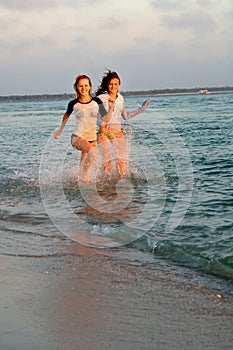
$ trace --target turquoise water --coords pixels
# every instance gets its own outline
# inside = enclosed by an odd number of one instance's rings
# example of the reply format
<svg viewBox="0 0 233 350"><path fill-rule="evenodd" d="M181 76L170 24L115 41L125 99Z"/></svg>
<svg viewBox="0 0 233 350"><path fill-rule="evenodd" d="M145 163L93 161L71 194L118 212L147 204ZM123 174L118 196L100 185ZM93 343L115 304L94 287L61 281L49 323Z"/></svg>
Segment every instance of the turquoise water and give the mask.
<svg viewBox="0 0 233 350"><path fill-rule="evenodd" d="M178 265L203 274L215 275L222 279L233 280L233 190L232 186L233 158L232 136L233 126L233 92L207 95L190 94L182 95L153 96L147 111L124 123L124 128L128 142L130 170L129 175L124 181L119 183L114 179L105 182L98 178L98 183L91 187L85 186L78 181L78 165L80 155L70 146L70 135L73 129L73 120L70 120L60 140L53 140L52 135L60 122L68 101L9 102L0 104L1 142L0 206L1 212L0 241L0 255L45 256L63 254L69 254L69 248L77 242L92 246L133 250L135 254L142 251L153 256L155 260L164 261L173 267ZM145 98L133 96L125 99L127 110L133 110L139 106ZM98 175L100 158L98 158L92 170L92 176Z"/></svg>

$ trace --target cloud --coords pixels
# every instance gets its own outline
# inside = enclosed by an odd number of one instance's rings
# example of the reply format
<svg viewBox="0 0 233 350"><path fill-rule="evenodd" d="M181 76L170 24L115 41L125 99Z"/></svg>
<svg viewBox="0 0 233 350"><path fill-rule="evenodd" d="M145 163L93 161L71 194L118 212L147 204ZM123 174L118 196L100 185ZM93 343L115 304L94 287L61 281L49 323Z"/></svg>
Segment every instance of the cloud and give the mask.
<svg viewBox="0 0 233 350"><path fill-rule="evenodd" d="M0 0L0 37L1 55L0 59L1 81L1 94L67 91L72 91L73 80L78 73L85 72L93 78L93 87L100 78L106 67L119 71L123 82L122 89L127 90L131 89L192 86L199 79L208 79L209 83L219 80L219 84L232 81L229 68L232 63L232 9L231 0L214 1L204 0L202 8L199 0L149 0L135 3L135 0L112 2L105 0L41 0L35 1L17 0ZM228 66L223 63L221 67L228 70L225 74L222 70L222 80L219 71L219 62L228 62Z"/></svg>
<svg viewBox="0 0 233 350"><path fill-rule="evenodd" d="M174 29L192 29L195 33L206 35L206 33L216 30L217 26L216 22L213 20L211 16L204 12L202 11L197 10L193 11L181 13L177 15L171 16L173 15L164 15L162 18L162 24L169 28Z"/></svg>
<svg viewBox="0 0 233 350"><path fill-rule="evenodd" d="M218 2L215 0L196 0L196 2L195 0L196 4L203 8L204 7L209 7L216 4Z"/></svg>
<svg viewBox="0 0 233 350"><path fill-rule="evenodd" d="M172 11L176 12L180 10L189 9L194 9L198 7L203 8L201 9L213 6L218 3L216 0L195 0L189 1L191 0L186 1L180 0L154 0L150 2L150 3L153 8L162 11Z"/></svg>
<svg viewBox="0 0 233 350"><path fill-rule="evenodd" d="M233 17L233 8L229 11L225 12L225 17L230 20L232 21Z"/></svg>
<svg viewBox="0 0 233 350"><path fill-rule="evenodd" d="M150 2L153 8L164 11L176 11L180 9L183 9L186 3L186 1L180 0L155 0Z"/></svg>
<svg viewBox="0 0 233 350"><path fill-rule="evenodd" d="M76 1L70 0L63 1L57 0L38 0L34 1L28 0L1 0L1 2L0 6L10 10L21 11L19 12L28 11L33 11L38 9L45 10L53 8L64 7L69 7L76 8L82 6L90 6L99 5L107 1L108 0L74 0Z"/></svg>
<svg viewBox="0 0 233 350"><path fill-rule="evenodd" d="M98 23L99 21L99 28L102 29L110 31L115 30L117 30L122 27L126 25L128 23L124 19L120 17L120 18L113 15L111 15L111 16L99 18Z"/></svg>
<svg viewBox="0 0 233 350"><path fill-rule="evenodd" d="M1 2L1 6L10 10L15 10L19 11L32 10L40 8L41 9L45 8L58 7L61 2L58 0L40 0L36 1L24 0L18 1L20 0L2 0Z"/></svg>

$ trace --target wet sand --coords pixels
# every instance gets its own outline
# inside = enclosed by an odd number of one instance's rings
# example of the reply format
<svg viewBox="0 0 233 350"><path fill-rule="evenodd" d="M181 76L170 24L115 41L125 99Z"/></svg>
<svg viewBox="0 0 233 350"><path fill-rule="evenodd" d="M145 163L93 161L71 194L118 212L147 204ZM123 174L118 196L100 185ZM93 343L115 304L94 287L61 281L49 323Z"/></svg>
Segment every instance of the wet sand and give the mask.
<svg viewBox="0 0 233 350"><path fill-rule="evenodd" d="M143 256L138 260L127 252L99 250L79 246L75 246L71 254L56 257L34 258L0 256L0 305L1 309L0 324L0 349L5 350L91 350L115 350L124 349L128 350L186 349L232 349L233 339L233 297L220 295L218 290L185 278L177 272L164 269L153 259L143 262Z"/></svg>

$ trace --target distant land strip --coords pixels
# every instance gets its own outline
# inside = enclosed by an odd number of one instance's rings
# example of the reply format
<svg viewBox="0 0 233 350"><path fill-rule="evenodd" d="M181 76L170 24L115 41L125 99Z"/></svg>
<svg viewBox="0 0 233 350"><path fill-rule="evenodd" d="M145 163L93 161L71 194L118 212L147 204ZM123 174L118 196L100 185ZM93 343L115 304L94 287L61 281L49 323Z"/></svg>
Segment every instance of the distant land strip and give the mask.
<svg viewBox="0 0 233 350"><path fill-rule="evenodd" d="M172 88L148 90L132 91L121 91L122 96L153 96L157 95L176 94L187 94L198 93L201 91L206 90L210 93L233 92L233 87L226 86L224 87L206 87L184 88ZM53 101L60 100L66 100L73 99L76 95L73 93L64 93L62 94L46 94L24 95L14 95L0 96L0 102L19 101L44 101L49 100Z"/></svg>

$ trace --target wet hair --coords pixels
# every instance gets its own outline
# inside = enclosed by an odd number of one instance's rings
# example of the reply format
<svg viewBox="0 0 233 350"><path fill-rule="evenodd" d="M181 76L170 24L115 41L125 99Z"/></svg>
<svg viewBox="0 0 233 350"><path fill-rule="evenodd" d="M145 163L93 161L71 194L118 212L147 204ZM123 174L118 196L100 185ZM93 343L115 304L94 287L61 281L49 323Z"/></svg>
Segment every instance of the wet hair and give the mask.
<svg viewBox="0 0 233 350"><path fill-rule="evenodd" d="M87 79L89 82L90 87L92 88L92 86L91 79L85 74L81 74L77 76L75 81L73 85L73 87L76 92L76 96L77 98L79 97L78 86L80 80L83 79Z"/></svg>
<svg viewBox="0 0 233 350"><path fill-rule="evenodd" d="M116 78L117 79L119 80L119 84L121 84L120 78L118 74L114 71L109 70L103 75L102 80L99 86L96 91L96 96L100 95L100 94L108 92L108 86L111 80Z"/></svg>

